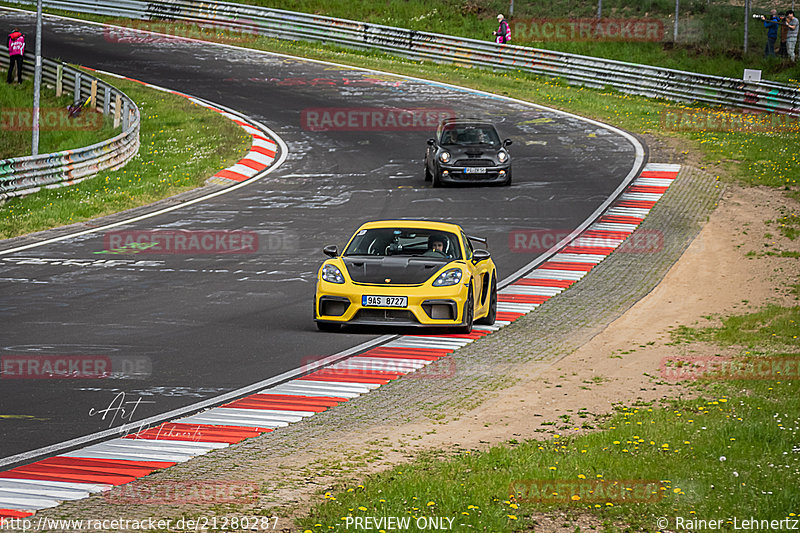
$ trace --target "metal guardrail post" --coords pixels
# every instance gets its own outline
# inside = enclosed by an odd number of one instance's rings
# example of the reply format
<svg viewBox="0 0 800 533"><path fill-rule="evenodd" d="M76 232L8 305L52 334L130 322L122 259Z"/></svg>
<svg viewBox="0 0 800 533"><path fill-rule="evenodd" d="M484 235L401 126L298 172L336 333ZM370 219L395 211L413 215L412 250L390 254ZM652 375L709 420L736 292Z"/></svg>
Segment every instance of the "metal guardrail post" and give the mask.
<svg viewBox="0 0 800 533"><path fill-rule="evenodd" d="M75 71L74 76L74 90L73 103L77 104L77 103L81 102L81 71Z"/></svg>
<svg viewBox="0 0 800 533"><path fill-rule="evenodd" d="M92 108L96 110L98 106L97 105L97 80L91 80L90 95Z"/></svg>
<svg viewBox="0 0 800 533"><path fill-rule="evenodd" d="M103 115L109 115L110 109L111 87L105 84L103 88L104 89L103 106Z"/></svg>
<svg viewBox="0 0 800 533"><path fill-rule="evenodd" d="M127 130L129 125L130 117L129 104L127 100L124 99L122 109L122 126L123 130Z"/></svg>
<svg viewBox="0 0 800 533"><path fill-rule="evenodd" d="M56 85L55 89L57 98L61 97L63 92L63 65L59 64L57 67L56 76Z"/></svg>
<svg viewBox="0 0 800 533"><path fill-rule="evenodd" d="M114 118L113 127L116 128L120 125L122 108L122 104L121 95L117 93L115 103Z"/></svg>

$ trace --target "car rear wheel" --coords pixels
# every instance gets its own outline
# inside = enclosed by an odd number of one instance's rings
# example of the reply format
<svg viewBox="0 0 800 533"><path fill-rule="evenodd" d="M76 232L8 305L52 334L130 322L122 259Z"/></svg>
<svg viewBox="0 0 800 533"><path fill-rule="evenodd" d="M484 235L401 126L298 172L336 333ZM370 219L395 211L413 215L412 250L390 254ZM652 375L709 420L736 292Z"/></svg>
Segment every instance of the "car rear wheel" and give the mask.
<svg viewBox="0 0 800 533"><path fill-rule="evenodd" d="M471 289L470 290L469 295L465 304L464 313L464 320L463 325L456 329L458 332L464 334L470 334L473 328L474 312L474 304L473 295Z"/></svg>
<svg viewBox="0 0 800 533"><path fill-rule="evenodd" d="M487 315L484 317L475 321L477 324L486 325L493 325L496 320L497 306L497 287L496 278L497 277L493 276L490 295L489 309Z"/></svg>

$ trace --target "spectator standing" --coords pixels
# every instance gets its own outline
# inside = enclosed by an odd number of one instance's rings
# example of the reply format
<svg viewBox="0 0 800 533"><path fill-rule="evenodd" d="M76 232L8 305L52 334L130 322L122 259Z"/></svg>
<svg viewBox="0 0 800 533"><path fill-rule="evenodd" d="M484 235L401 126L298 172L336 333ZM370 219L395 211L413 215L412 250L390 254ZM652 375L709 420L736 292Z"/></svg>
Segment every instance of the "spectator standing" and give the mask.
<svg viewBox="0 0 800 533"><path fill-rule="evenodd" d="M785 21L788 29L787 36L787 49L789 57L792 61L796 61L796 48L798 37L798 30L800 26L800 20L794 16L794 12L790 10L787 14Z"/></svg>
<svg viewBox="0 0 800 533"><path fill-rule="evenodd" d="M787 40L789 28L787 24L787 18L783 17L780 24L780 46L777 55L781 57L787 57Z"/></svg>
<svg viewBox="0 0 800 533"><path fill-rule="evenodd" d="M17 70L18 83L22 84L22 67L25 48L25 40L23 34L15 27L8 38L9 68L7 78L7 83L11 84L13 76L12 76L15 65Z"/></svg>
<svg viewBox="0 0 800 533"><path fill-rule="evenodd" d="M510 39L510 28L503 14L498 14L497 18L499 25L498 29L492 33L496 36L496 43L501 44L506 44Z"/></svg>
<svg viewBox="0 0 800 533"><path fill-rule="evenodd" d="M775 44L777 39L780 20L777 15L777 12L774 8L771 12L771 17L768 21L763 15L761 18L764 22L764 27L767 28L767 42L764 55L766 57L775 57Z"/></svg>

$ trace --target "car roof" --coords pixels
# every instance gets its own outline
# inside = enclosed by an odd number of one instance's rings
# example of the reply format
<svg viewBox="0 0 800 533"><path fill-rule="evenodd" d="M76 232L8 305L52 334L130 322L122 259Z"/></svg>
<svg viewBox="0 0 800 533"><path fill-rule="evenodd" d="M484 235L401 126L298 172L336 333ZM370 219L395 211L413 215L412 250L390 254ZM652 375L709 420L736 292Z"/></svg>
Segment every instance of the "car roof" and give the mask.
<svg viewBox="0 0 800 533"><path fill-rule="evenodd" d="M457 224L441 221L437 221L420 219L392 219L388 220L379 220L366 222L355 231L365 229L388 228L411 228L426 229L456 233L463 232L463 229Z"/></svg>

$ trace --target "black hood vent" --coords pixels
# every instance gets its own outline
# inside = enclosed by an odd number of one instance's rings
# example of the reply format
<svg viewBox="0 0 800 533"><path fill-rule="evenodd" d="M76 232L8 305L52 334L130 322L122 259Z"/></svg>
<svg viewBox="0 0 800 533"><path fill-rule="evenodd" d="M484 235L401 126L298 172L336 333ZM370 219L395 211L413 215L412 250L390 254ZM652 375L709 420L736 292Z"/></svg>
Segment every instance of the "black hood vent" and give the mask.
<svg viewBox="0 0 800 533"><path fill-rule="evenodd" d="M350 277L354 282L361 283L394 285L399 284L405 285L422 284L438 272L445 263L445 261L432 260L428 258L417 258L397 256L387 256L376 258L343 258L346 267Z"/></svg>

